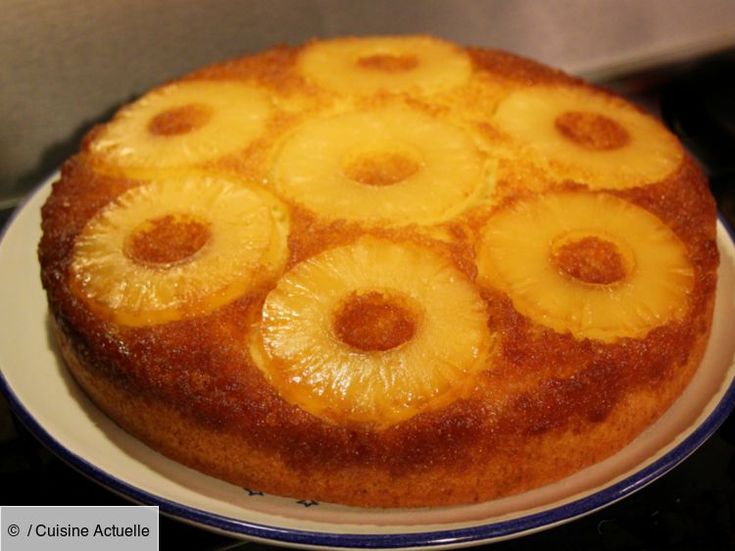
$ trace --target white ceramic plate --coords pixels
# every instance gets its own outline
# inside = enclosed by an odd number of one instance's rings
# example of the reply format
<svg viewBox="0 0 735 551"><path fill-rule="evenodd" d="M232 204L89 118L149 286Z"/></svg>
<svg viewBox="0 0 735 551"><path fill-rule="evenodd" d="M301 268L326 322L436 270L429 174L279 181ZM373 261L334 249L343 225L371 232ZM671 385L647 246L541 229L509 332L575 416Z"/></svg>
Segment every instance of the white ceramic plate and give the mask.
<svg viewBox="0 0 735 551"><path fill-rule="evenodd" d="M458 547L514 537L560 524L621 499L659 477L692 453L725 419L735 403L735 340L731 324L735 316L735 244L722 223L717 227L721 257L713 333L701 368L683 395L661 419L615 456L554 484L515 496L475 505L403 510L363 509L264 495L211 478L163 457L124 432L90 403L63 367L48 333L46 298L40 284L36 247L40 237L40 208L51 189L48 181L31 197L9 225L0 246L0 384L17 414L38 438L70 464L101 483L135 501L160 506L162 512L208 528L246 538L280 544L304 546L363 548Z"/></svg>

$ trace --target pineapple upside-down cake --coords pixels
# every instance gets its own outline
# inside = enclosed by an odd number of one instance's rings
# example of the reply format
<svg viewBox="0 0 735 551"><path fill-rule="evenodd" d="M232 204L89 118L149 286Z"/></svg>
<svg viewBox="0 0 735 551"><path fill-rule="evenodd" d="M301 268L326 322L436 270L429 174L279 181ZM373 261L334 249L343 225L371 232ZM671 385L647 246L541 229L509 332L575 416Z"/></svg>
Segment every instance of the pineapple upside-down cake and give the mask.
<svg viewBox="0 0 735 551"><path fill-rule="evenodd" d="M616 452L660 416L681 393L701 360L710 329L716 280L715 208L703 175L676 139L655 120L619 97L539 64L502 52L461 47L427 36L335 39L276 49L210 66L149 92L88 133L80 152L67 162L43 211L43 237L38 250L55 333L68 368L95 403L125 429L164 454L213 476L265 492L364 506L418 506L476 502L527 490L564 477Z"/></svg>

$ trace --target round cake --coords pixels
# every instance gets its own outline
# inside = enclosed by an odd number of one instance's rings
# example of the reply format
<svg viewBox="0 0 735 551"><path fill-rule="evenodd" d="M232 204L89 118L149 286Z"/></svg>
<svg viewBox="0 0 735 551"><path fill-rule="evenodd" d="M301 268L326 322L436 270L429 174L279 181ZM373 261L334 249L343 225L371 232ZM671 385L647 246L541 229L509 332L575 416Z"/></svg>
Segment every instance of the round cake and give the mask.
<svg viewBox="0 0 735 551"><path fill-rule="evenodd" d="M507 53L459 46L428 36L319 39L298 47L283 46L202 69L150 91L87 134L79 153L66 162L45 206L39 256L55 336L68 369L94 402L123 428L167 456L210 475L261 492L360 506L401 507L471 503L525 491L563 478L615 453L653 423L683 391L702 358L711 326L718 261L715 206L703 174L681 145L659 122L621 98L557 71Z"/></svg>

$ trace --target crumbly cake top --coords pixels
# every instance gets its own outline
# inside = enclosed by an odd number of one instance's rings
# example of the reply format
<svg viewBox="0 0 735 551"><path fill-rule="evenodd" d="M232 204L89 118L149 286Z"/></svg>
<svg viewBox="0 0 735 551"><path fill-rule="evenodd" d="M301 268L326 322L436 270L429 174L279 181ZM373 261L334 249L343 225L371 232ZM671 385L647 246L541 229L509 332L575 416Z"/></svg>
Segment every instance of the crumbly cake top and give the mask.
<svg viewBox="0 0 735 551"><path fill-rule="evenodd" d="M54 315L97 370L128 389L166 402L215 428L239 434L260 449L273 449L293 465L378 464L399 471L479 459L500 442L599 422L634 389L650 388L686 362L709 327L717 261L714 205L702 174L674 137L652 118L620 98L554 70L503 52L459 47L429 36L333 39L271 50L207 67L149 92L89 133L79 154L67 163L43 211L42 274Z"/></svg>

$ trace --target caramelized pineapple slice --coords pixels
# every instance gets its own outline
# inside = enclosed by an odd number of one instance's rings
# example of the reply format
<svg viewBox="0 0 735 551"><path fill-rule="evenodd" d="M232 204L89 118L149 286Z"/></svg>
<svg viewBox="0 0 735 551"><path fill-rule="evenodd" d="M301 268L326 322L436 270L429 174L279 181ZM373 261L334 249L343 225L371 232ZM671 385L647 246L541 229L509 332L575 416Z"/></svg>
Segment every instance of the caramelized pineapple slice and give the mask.
<svg viewBox="0 0 735 551"><path fill-rule="evenodd" d="M341 219L376 224L401 225L438 223L454 217L481 191L494 186L494 178L485 174L484 162L471 138L464 130L411 109L393 106L373 111L353 112L310 121L299 128L289 137L275 158L273 172L276 189L284 195L321 216L331 220Z"/></svg>
<svg viewBox="0 0 735 551"><path fill-rule="evenodd" d="M155 90L121 110L90 144L91 151L100 156L103 162L130 171L153 169L168 169L196 165L246 148L262 131L271 111L270 100L260 89L246 83L231 81L182 81Z"/></svg>
<svg viewBox="0 0 735 551"><path fill-rule="evenodd" d="M576 337L611 342L624 337L644 337L651 329L681 317L686 311L694 280L694 273L684 245L660 219L642 208L611 195L600 193L568 192L550 194L514 204L492 217L483 230L477 258L480 282L508 293L518 311L535 321L558 332L570 332Z"/></svg>
<svg viewBox="0 0 735 551"><path fill-rule="evenodd" d="M297 265L285 275L264 302L261 332L262 343L252 347L256 362L284 398L316 416L337 422L353 421L381 427L391 425L425 410L442 406L455 399L472 384L472 375L488 366L488 356L493 340L487 328L485 304L474 287L449 261L430 251L415 245L399 244L364 236L354 244L328 250Z"/></svg>
<svg viewBox="0 0 735 551"><path fill-rule="evenodd" d="M365 38L350 37L312 43L305 48L298 60L298 67L303 74L325 88L343 94L370 94L381 91L394 92L438 93L460 86L469 79L472 69L471 61L465 52L452 44L427 36L405 36L399 37L386 36Z"/></svg>
<svg viewBox="0 0 735 551"><path fill-rule="evenodd" d="M583 183L594 189L619 189L640 186L659 181L674 171L683 160L683 150L673 136L657 121L617 98L584 88L539 86L517 90L509 95L499 106L494 118L494 124L522 147L536 154L539 161L548 165L548 169L560 180L568 179Z"/></svg>
<svg viewBox="0 0 735 551"><path fill-rule="evenodd" d="M126 191L91 219L77 238L71 268L72 288L94 311L120 324L132 326L154 325L207 313L236 299L269 277L276 277L286 263L287 214L276 200L225 179L205 176L191 176L184 180L158 180Z"/></svg>

